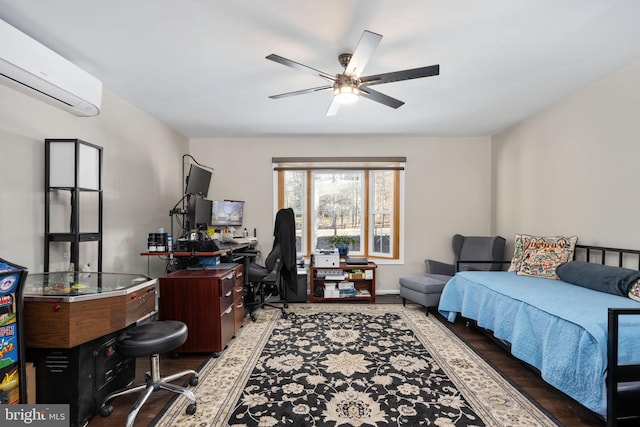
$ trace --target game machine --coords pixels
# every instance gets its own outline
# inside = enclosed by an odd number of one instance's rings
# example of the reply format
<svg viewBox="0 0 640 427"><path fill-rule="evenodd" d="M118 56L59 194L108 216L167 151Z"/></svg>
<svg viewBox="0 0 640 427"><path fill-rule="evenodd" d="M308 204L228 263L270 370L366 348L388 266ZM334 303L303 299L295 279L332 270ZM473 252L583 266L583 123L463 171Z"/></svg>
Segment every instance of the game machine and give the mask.
<svg viewBox="0 0 640 427"><path fill-rule="evenodd" d="M27 273L27 269L0 259L0 404L10 404L27 403L25 362L22 330L23 286Z"/></svg>

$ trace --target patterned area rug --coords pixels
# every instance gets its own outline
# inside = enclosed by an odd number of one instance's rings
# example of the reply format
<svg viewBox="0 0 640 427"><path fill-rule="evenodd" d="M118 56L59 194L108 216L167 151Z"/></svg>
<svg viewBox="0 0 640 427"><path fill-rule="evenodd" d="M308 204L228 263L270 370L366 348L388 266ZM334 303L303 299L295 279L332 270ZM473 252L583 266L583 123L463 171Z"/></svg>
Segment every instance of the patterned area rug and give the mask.
<svg viewBox="0 0 640 427"><path fill-rule="evenodd" d="M200 371L200 382L194 391L198 400L198 410L194 416L185 415L186 400L179 398L157 422L157 426L337 426L526 426L553 426L557 425L433 316L425 316L423 309L392 304L361 305L357 304L292 304L288 319L281 319L277 310L259 311L257 322L248 321L221 356L208 362Z"/></svg>

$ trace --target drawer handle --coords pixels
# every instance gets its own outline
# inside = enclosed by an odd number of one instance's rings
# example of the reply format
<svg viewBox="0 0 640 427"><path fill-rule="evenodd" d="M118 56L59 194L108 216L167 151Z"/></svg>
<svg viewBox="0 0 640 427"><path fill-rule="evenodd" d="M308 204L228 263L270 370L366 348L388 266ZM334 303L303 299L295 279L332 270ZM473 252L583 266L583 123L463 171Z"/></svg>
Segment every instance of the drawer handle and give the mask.
<svg viewBox="0 0 640 427"><path fill-rule="evenodd" d="M229 306L223 313L223 315L228 314L232 311L233 307L233 305Z"/></svg>
<svg viewBox="0 0 640 427"><path fill-rule="evenodd" d="M222 278L222 280L232 279L234 278L234 274L232 271L230 274Z"/></svg>
<svg viewBox="0 0 640 427"><path fill-rule="evenodd" d="M232 295L232 291L229 291L223 296L228 297Z"/></svg>

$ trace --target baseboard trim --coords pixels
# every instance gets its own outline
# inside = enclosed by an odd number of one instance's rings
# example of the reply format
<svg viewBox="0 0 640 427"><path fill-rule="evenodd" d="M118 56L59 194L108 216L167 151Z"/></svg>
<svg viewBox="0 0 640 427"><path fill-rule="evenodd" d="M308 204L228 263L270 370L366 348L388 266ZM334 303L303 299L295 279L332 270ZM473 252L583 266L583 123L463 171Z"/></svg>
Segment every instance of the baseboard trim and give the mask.
<svg viewBox="0 0 640 427"><path fill-rule="evenodd" d="M377 290L376 293L376 295L399 295L399 290Z"/></svg>

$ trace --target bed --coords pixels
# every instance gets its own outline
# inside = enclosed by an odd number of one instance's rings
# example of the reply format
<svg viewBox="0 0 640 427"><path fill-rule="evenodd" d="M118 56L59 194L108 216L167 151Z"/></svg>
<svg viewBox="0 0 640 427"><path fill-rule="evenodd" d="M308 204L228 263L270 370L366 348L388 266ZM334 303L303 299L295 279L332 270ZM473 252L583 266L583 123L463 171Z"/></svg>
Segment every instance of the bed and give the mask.
<svg viewBox="0 0 640 427"><path fill-rule="evenodd" d="M612 406L607 401L617 398L607 394L608 352L610 335L616 338L617 365L640 364L640 315L626 315L630 313L640 313L640 302L629 297L600 291L558 279L524 276L512 271L480 272L476 270L457 273L445 286L439 304L438 311L452 323L459 316L473 320L480 327L491 331L496 338L506 344L514 356L537 369L544 380L605 419ZM626 267L622 270L640 270L640 251L580 245L575 245L572 259L587 264L599 264L606 268ZM614 335L608 332L611 308L623 310L616 327ZM608 378L627 381L617 374ZM630 262L634 265L633 269L627 267ZM580 263L567 263L577 267ZM605 267L613 263L616 267Z"/></svg>

